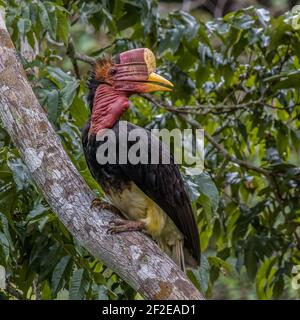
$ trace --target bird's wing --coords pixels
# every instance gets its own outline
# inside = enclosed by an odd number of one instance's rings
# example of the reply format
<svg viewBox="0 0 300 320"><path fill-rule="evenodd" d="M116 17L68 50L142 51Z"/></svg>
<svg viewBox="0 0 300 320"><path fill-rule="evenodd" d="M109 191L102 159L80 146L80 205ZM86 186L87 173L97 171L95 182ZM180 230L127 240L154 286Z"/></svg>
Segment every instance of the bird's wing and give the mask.
<svg viewBox="0 0 300 320"><path fill-rule="evenodd" d="M173 221L177 227L185 237L185 246L191 253L198 263L200 262L200 245L199 234L194 215L191 206L190 200L186 192L183 180L178 167L174 162L173 157L171 157L170 164L133 164L129 163L123 164L119 164L124 175L134 182L144 193L159 205ZM146 141L139 140L141 144L150 143L150 138L153 144L159 144L160 153L167 153L169 152L158 138L146 129L147 137ZM127 124L127 131L129 132L133 129L140 128L124 121L121 122ZM137 142L128 142L128 149ZM148 146L148 157L151 158L151 148Z"/></svg>

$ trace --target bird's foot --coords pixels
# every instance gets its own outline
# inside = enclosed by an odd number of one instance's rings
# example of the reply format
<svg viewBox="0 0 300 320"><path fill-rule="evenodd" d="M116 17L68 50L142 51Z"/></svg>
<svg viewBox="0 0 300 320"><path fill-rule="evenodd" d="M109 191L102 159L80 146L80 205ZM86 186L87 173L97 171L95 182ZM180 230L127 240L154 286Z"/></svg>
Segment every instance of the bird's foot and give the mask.
<svg viewBox="0 0 300 320"><path fill-rule="evenodd" d="M124 232L139 231L143 231L141 230L145 229L145 222L141 221L135 221L119 219L115 219L109 222L109 227L107 231L108 233L115 234Z"/></svg>
<svg viewBox="0 0 300 320"><path fill-rule="evenodd" d="M122 213L115 207L113 205L98 198L94 198L92 202L90 207L92 208L90 209L95 209L106 210L110 211L118 215L122 216Z"/></svg>

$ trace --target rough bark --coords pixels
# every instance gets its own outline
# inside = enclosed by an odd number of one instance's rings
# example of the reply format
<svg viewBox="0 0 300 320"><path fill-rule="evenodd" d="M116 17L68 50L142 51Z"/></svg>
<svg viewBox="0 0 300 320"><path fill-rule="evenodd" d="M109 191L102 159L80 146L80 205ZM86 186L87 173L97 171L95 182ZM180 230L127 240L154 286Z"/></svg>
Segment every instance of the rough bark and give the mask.
<svg viewBox="0 0 300 320"><path fill-rule="evenodd" d="M91 202L94 196L66 154L59 138L53 129L32 90L22 66L17 58L16 53L3 19L0 12L0 117L6 129L29 169L35 182L54 212L78 241L94 256L99 259L113 270L146 298L151 299L202 299L201 295L185 275L156 245L153 241L141 233L135 232L118 235L111 235L107 233L108 222L114 218L113 213L106 211L99 211L90 209Z"/></svg>

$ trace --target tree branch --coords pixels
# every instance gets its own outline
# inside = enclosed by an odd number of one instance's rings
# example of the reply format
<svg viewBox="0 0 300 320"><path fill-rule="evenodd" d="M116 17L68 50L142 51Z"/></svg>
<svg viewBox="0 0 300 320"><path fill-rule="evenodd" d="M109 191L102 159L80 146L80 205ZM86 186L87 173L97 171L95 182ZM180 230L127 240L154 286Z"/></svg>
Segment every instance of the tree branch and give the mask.
<svg viewBox="0 0 300 320"><path fill-rule="evenodd" d="M253 164L243 160L241 160L232 155L230 155L224 147L215 141L213 137L211 136L205 131L204 134L207 139L218 151L222 153L225 158L232 162L237 164L242 167L246 168L250 170L255 171L264 175L268 177L270 176L270 172L267 170L263 168L253 165ZM180 115L181 119L182 118L188 123L194 127L199 129L203 129L200 125L196 120L192 119L185 115Z"/></svg>
<svg viewBox="0 0 300 320"><path fill-rule="evenodd" d="M83 54L77 53L75 53L75 59L82 61L88 64L93 65L95 63L95 59Z"/></svg>
<svg viewBox="0 0 300 320"><path fill-rule="evenodd" d="M77 80L78 79L80 79L80 75L79 68L76 56L75 48L74 43L72 39L69 39L67 50L67 52L66 52L70 59L72 63Z"/></svg>
<svg viewBox="0 0 300 320"><path fill-rule="evenodd" d="M242 160L239 159L232 155L230 155L224 147L214 140L215 139L211 136L205 131L204 132L205 136L207 139L212 145L215 148L220 152L222 153L225 158L232 162L237 164L242 167L244 167L250 170L255 171L268 177L269 177L271 173L267 170L263 168L254 165L246 161ZM159 108L163 108L171 112L176 113L177 113L177 108L171 107L158 101L152 97L146 94L142 95L142 96ZM179 112L178 116L185 120L188 123L193 127L197 129L202 129L202 128L198 121L189 117L189 115L180 113Z"/></svg>
<svg viewBox="0 0 300 320"><path fill-rule="evenodd" d="M17 58L15 50L0 12L0 117L6 129L29 169L35 182L53 210L76 239L93 255L113 270L146 298L151 299L203 299L203 297L187 278L185 274L176 266L166 254L161 251L153 241L141 233L135 232L118 235L111 235L106 232L109 222L115 217L112 212L89 209L94 196L66 154L59 138L50 124L45 113L34 94L21 65ZM91 59L83 58L87 61Z"/></svg>

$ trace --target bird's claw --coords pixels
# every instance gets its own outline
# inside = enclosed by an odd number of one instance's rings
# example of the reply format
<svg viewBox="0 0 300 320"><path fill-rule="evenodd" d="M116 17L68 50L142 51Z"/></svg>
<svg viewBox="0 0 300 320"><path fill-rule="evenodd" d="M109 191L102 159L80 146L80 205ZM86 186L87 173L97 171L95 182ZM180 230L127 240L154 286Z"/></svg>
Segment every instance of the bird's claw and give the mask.
<svg viewBox="0 0 300 320"><path fill-rule="evenodd" d="M109 225L112 226L116 226L125 225L128 221L121 219L114 219L110 221L109 220Z"/></svg>
<svg viewBox="0 0 300 320"><path fill-rule="evenodd" d="M96 199L93 199L90 207L92 209L106 210L110 211L118 215L121 215L121 212L115 207L113 205L98 198L94 198Z"/></svg>
<svg viewBox="0 0 300 320"><path fill-rule="evenodd" d="M124 231L123 228L119 228L117 227L124 226L125 226L128 221L120 219L114 219L110 221L109 220L107 233L112 234L114 234L119 233Z"/></svg>
<svg viewBox="0 0 300 320"><path fill-rule="evenodd" d="M90 207L92 209L101 207L103 205L103 201L101 200L102 199L96 198L92 200Z"/></svg>
<svg viewBox="0 0 300 320"><path fill-rule="evenodd" d="M113 219L108 223L109 227L108 228L107 233L111 234L115 234L124 232L135 231L140 231L144 229L145 227L145 223L140 221L132 221L121 219Z"/></svg>

